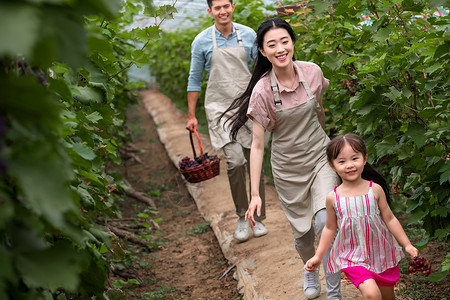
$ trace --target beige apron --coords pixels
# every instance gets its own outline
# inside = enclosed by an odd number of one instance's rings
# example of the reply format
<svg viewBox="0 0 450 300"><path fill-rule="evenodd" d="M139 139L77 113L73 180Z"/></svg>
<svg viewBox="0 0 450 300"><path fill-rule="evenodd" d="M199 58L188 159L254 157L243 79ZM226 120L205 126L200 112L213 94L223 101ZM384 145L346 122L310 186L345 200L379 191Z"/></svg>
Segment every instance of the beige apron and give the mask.
<svg viewBox="0 0 450 300"><path fill-rule="evenodd" d="M231 104L235 98L241 95L246 88L251 77L251 74L248 68L247 57L238 28L233 25L237 35L239 46L218 48L217 45L215 31L215 26L212 26L213 50L211 61L211 67L205 97L205 110L207 118L211 143L214 149L219 149L231 142L229 133L224 130L224 122L231 116L235 115L235 112L229 112L226 116L221 119L220 124L216 124L220 116ZM246 148L250 148L252 139L251 132L251 120L242 127L237 136L237 142Z"/></svg>
<svg viewBox="0 0 450 300"><path fill-rule="evenodd" d="M271 82L276 108L276 124L273 130L271 162L275 185L285 214L291 225L295 239L301 237L310 230L313 215L320 209L325 208L326 196L339 182L339 178L329 166L326 157L326 149L329 139L318 121L316 106L317 102L308 85L300 69L294 64L308 96L308 100L296 106L286 109L282 109L279 93L274 71L270 71Z"/></svg>

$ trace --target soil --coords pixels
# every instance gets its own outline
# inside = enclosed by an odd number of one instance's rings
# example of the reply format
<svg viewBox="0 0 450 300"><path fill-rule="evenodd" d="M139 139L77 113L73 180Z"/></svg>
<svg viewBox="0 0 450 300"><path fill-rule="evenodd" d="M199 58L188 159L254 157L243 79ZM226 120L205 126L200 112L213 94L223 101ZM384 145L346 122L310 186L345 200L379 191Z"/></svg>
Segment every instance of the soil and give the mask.
<svg viewBox="0 0 450 300"><path fill-rule="evenodd" d="M157 207L157 214L150 217L162 220L158 222L159 230L153 230L153 237L157 248L149 252L141 249L135 249L136 261L134 265L134 274L142 284L128 286L128 299L240 299L232 272L225 273L230 266L224 256L216 238L207 221L202 218L183 181L181 174L169 158L159 139L154 121L141 104L130 108L127 115L127 125L132 132L134 148L141 150L137 153L138 159L129 159L125 161L125 176L134 189L148 194L155 200ZM135 217L137 213L143 212L146 206L129 197L122 208L123 217Z"/></svg>
<svg viewBox="0 0 450 300"><path fill-rule="evenodd" d="M128 157L123 164L125 177L135 190L148 194L156 202L157 211L149 216L159 223L150 227L153 249L150 251L129 242L123 243L133 262L133 268L124 269L130 275L113 277L111 281L120 279L125 281L130 278L138 279L139 284L129 283L122 288L129 299L240 299L245 296L239 294L238 282L235 278L235 265L225 258L220 245L208 222L202 216L181 175L168 155L164 146L160 141L155 123L141 102L130 107L127 116L127 125L133 137L133 146L140 151L134 153L138 158ZM404 300L411 299L443 299L450 298L450 282L448 278L438 283L430 283L419 275L412 275L403 273L396 287L396 299ZM432 261L432 272L436 272L448 251L442 244L433 242L421 251L421 255ZM121 208L123 217L136 217L137 213L148 212L148 207L132 198L127 198ZM343 284L350 284L343 276ZM284 276L296 276L299 274L284 274Z"/></svg>

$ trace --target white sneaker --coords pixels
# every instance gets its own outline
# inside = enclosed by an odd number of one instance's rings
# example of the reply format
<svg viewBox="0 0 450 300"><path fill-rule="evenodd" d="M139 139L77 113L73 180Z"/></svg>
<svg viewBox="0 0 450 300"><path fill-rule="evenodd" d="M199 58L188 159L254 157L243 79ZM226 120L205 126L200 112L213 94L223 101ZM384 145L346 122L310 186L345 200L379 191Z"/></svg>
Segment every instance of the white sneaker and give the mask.
<svg viewBox="0 0 450 300"><path fill-rule="evenodd" d="M317 268L317 270L313 272L310 272L305 270L304 275L304 292L305 296L309 299L314 299L320 296L321 287L319 277L319 268Z"/></svg>
<svg viewBox="0 0 450 300"><path fill-rule="evenodd" d="M264 225L264 224L258 221L255 221L255 223L254 227L252 227L253 232L253 236L256 237L260 237L265 235L269 232L268 231Z"/></svg>
<svg viewBox="0 0 450 300"><path fill-rule="evenodd" d="M245 217L239 217L237 224L237 225L234 236L236 240L237 240L240 242L244 242L248 240L249 236L249 226L250 228L249 220L245 221Z"/></svg>

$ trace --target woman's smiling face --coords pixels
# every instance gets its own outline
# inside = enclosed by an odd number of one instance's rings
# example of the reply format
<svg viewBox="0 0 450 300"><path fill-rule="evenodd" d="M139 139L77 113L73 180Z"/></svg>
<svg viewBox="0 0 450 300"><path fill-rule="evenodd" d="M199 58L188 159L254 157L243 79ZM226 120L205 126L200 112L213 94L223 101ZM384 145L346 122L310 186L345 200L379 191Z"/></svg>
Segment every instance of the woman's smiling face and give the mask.
<svg viewBox="0 0 450 300"><path fill-rule="evenodd" d="M282 68L286 67L291 64L294 53L294 44L287 30L283 28L274 28L266 32L264 37L263 48L259 49L262 55L266 57L272 64L274 68Z"/></svg>

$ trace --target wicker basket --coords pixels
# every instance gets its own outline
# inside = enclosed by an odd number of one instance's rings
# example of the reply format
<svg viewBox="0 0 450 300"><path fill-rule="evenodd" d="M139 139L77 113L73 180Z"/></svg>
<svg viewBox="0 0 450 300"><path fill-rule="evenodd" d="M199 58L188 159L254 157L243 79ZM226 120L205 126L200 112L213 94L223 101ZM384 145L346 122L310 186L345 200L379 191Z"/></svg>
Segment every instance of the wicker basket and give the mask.
<svg viewBox="0 0 450 300"><path fill-rule="evenodd" d="M193 141L192 134L195 133L200 151L200 155L202 163L200 165L186 169L181 169L180 167L180 171L188 182L195 183L207 180L212 178L220 174L220 159L216 156L210 156L208 162L205 160L201 143L198 132L195 130L190 132L190 141L194 156L194 161L196 157L197 157Z"/></svg>

